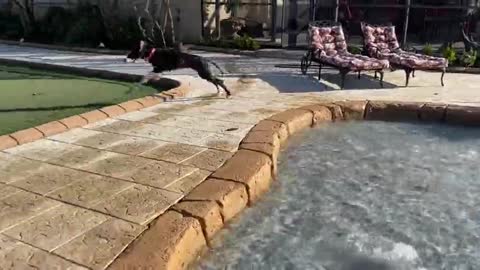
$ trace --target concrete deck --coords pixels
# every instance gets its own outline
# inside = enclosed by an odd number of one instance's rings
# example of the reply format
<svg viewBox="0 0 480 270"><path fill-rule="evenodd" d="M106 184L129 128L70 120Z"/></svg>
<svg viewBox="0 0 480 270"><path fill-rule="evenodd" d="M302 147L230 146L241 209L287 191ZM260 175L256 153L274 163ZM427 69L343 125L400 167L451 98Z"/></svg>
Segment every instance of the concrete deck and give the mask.
<svg viewBox="0 0 480 270"><path fill-rule="evenodd" d="M353 75L347 78L346 90L337 91L339 76L328 72L320 83L310 76L299 76L298 70L275 68L275 64L297 64L296 62L273 59L256 59L230 55L209 53L203 55L211 58L231 73L226 80L235 96L227 100L214 97L215 88L193 76L191 72L182 70L166 74L171 78L179 79L189 84L193 90L188 98L164 103L136 112L126 114L0 152L0 269L104 269L137 237L146 229L149 223L168 209L225 162L237 149L239 143L252 126L261 120L286 109L327 100L389 100L451 103L476 106L480 104L480 75L446 74L446 87L440 87L439 74L419 72L409 88L397 87L404 84L404 74L400 71L385 74L386 88L378 90L378 83L369 75L363 75L359 81ZM146 64L124 64L118 56L78 54L22 47L0 46L0 57L141 74L147 73L150 69ZM237 76L244 73L256 75L256 79L242 79Z"/></svg>

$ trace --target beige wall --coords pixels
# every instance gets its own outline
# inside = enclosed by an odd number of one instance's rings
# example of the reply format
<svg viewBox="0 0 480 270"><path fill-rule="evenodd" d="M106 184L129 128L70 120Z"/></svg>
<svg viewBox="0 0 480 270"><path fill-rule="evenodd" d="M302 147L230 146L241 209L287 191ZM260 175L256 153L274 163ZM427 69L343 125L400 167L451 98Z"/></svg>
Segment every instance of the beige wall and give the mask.
<svg viewBox="0 0 480 270"><path fill-rule="evenodd" d="M172 14L174 18L176 30L177 38L185 43L198 42L201 40L202 36L201 13L201 0L171 0L172 10Z"/></svg>

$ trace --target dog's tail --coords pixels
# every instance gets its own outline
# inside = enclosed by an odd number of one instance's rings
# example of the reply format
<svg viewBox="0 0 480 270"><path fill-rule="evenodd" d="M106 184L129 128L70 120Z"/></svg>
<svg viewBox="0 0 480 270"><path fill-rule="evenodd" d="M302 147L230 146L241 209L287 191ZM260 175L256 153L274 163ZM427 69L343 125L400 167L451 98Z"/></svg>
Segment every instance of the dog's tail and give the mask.
<svg viewBox="0 0 480 270"><path fill-rule="evenodd" d="M223 76L225 73L222 68L218 67L220 66L213 61L208 59L207 60L207 61L217 68L221 73Z"/></svg>

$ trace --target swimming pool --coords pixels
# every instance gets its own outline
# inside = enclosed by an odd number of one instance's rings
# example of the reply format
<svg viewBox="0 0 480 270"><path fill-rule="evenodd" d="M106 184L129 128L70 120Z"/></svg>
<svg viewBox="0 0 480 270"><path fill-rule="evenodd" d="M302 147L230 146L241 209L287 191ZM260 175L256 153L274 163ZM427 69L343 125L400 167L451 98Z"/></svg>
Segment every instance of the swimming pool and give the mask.
<svg viewBox="0 0 480 270"><path fill-rule="evenodd" d="M279 165L279 176L269 193L261 201L238 217L213 241L213 247L194 268L199 269L325 269L329 270L400 269L480 269L480 170L478 164L480 149L480 129L403 123L367 122L346 122L322 125L291 139L289 145L282 154Z"/></svg>

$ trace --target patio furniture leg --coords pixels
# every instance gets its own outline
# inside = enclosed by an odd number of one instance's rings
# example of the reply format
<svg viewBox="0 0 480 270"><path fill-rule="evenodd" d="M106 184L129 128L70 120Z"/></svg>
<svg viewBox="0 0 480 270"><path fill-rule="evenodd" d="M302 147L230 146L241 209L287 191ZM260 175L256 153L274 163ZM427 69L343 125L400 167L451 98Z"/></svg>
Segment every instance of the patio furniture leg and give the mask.
<svg viewBox="0 0 480 270"><path fill-rule="evenodd" d="M319 64L318 79L319 81L321 78L322 66L323 65Z"/></svg>
<svg viewBox="0 0 480 270"><path fill-rule="evenodd" d="M406 77L406 82L405 87L408 87L409 83L410 75L412 71L411 69L405 69Z"/></svg>
<svg viewBox="0 0 480 270"><path fill-rule="evenodd" d="M374 74L374 79L377 79L378 78L377 71L375 71Z"/></svg>
<svg viewBox="0 0 480 270"><path fill-rule="evenodd" d="M344 89L345 82L346 76L348 72L348 70L340 70L341 80L341 89Z"/></svg>
<svg viewBox="0 0 480 270"><path fill-rule="evenodd" d="M415 70L412 70L412 78L415 78Z"/></svg>
<svg viewBox="0 0 480 270"><path fill-rule="evenodd" d="M444 85L444 76L446 72L445 68L442 72L441 79L441 84L443 88Z"/></svg>
<svg viewBox="0 0 480 270"><path fill-rule="evenodd" d="M358 73L357 78L360 79L361 77L361 72L359 70Z"/></svg>
<svg viewBox="0 0 480 270"><path fill-rule="evenodd" d="M382 88L384 87L383 80L384 78L384 74L383 69L382 71L378 71L380 74L380 84Z"/></svg>

